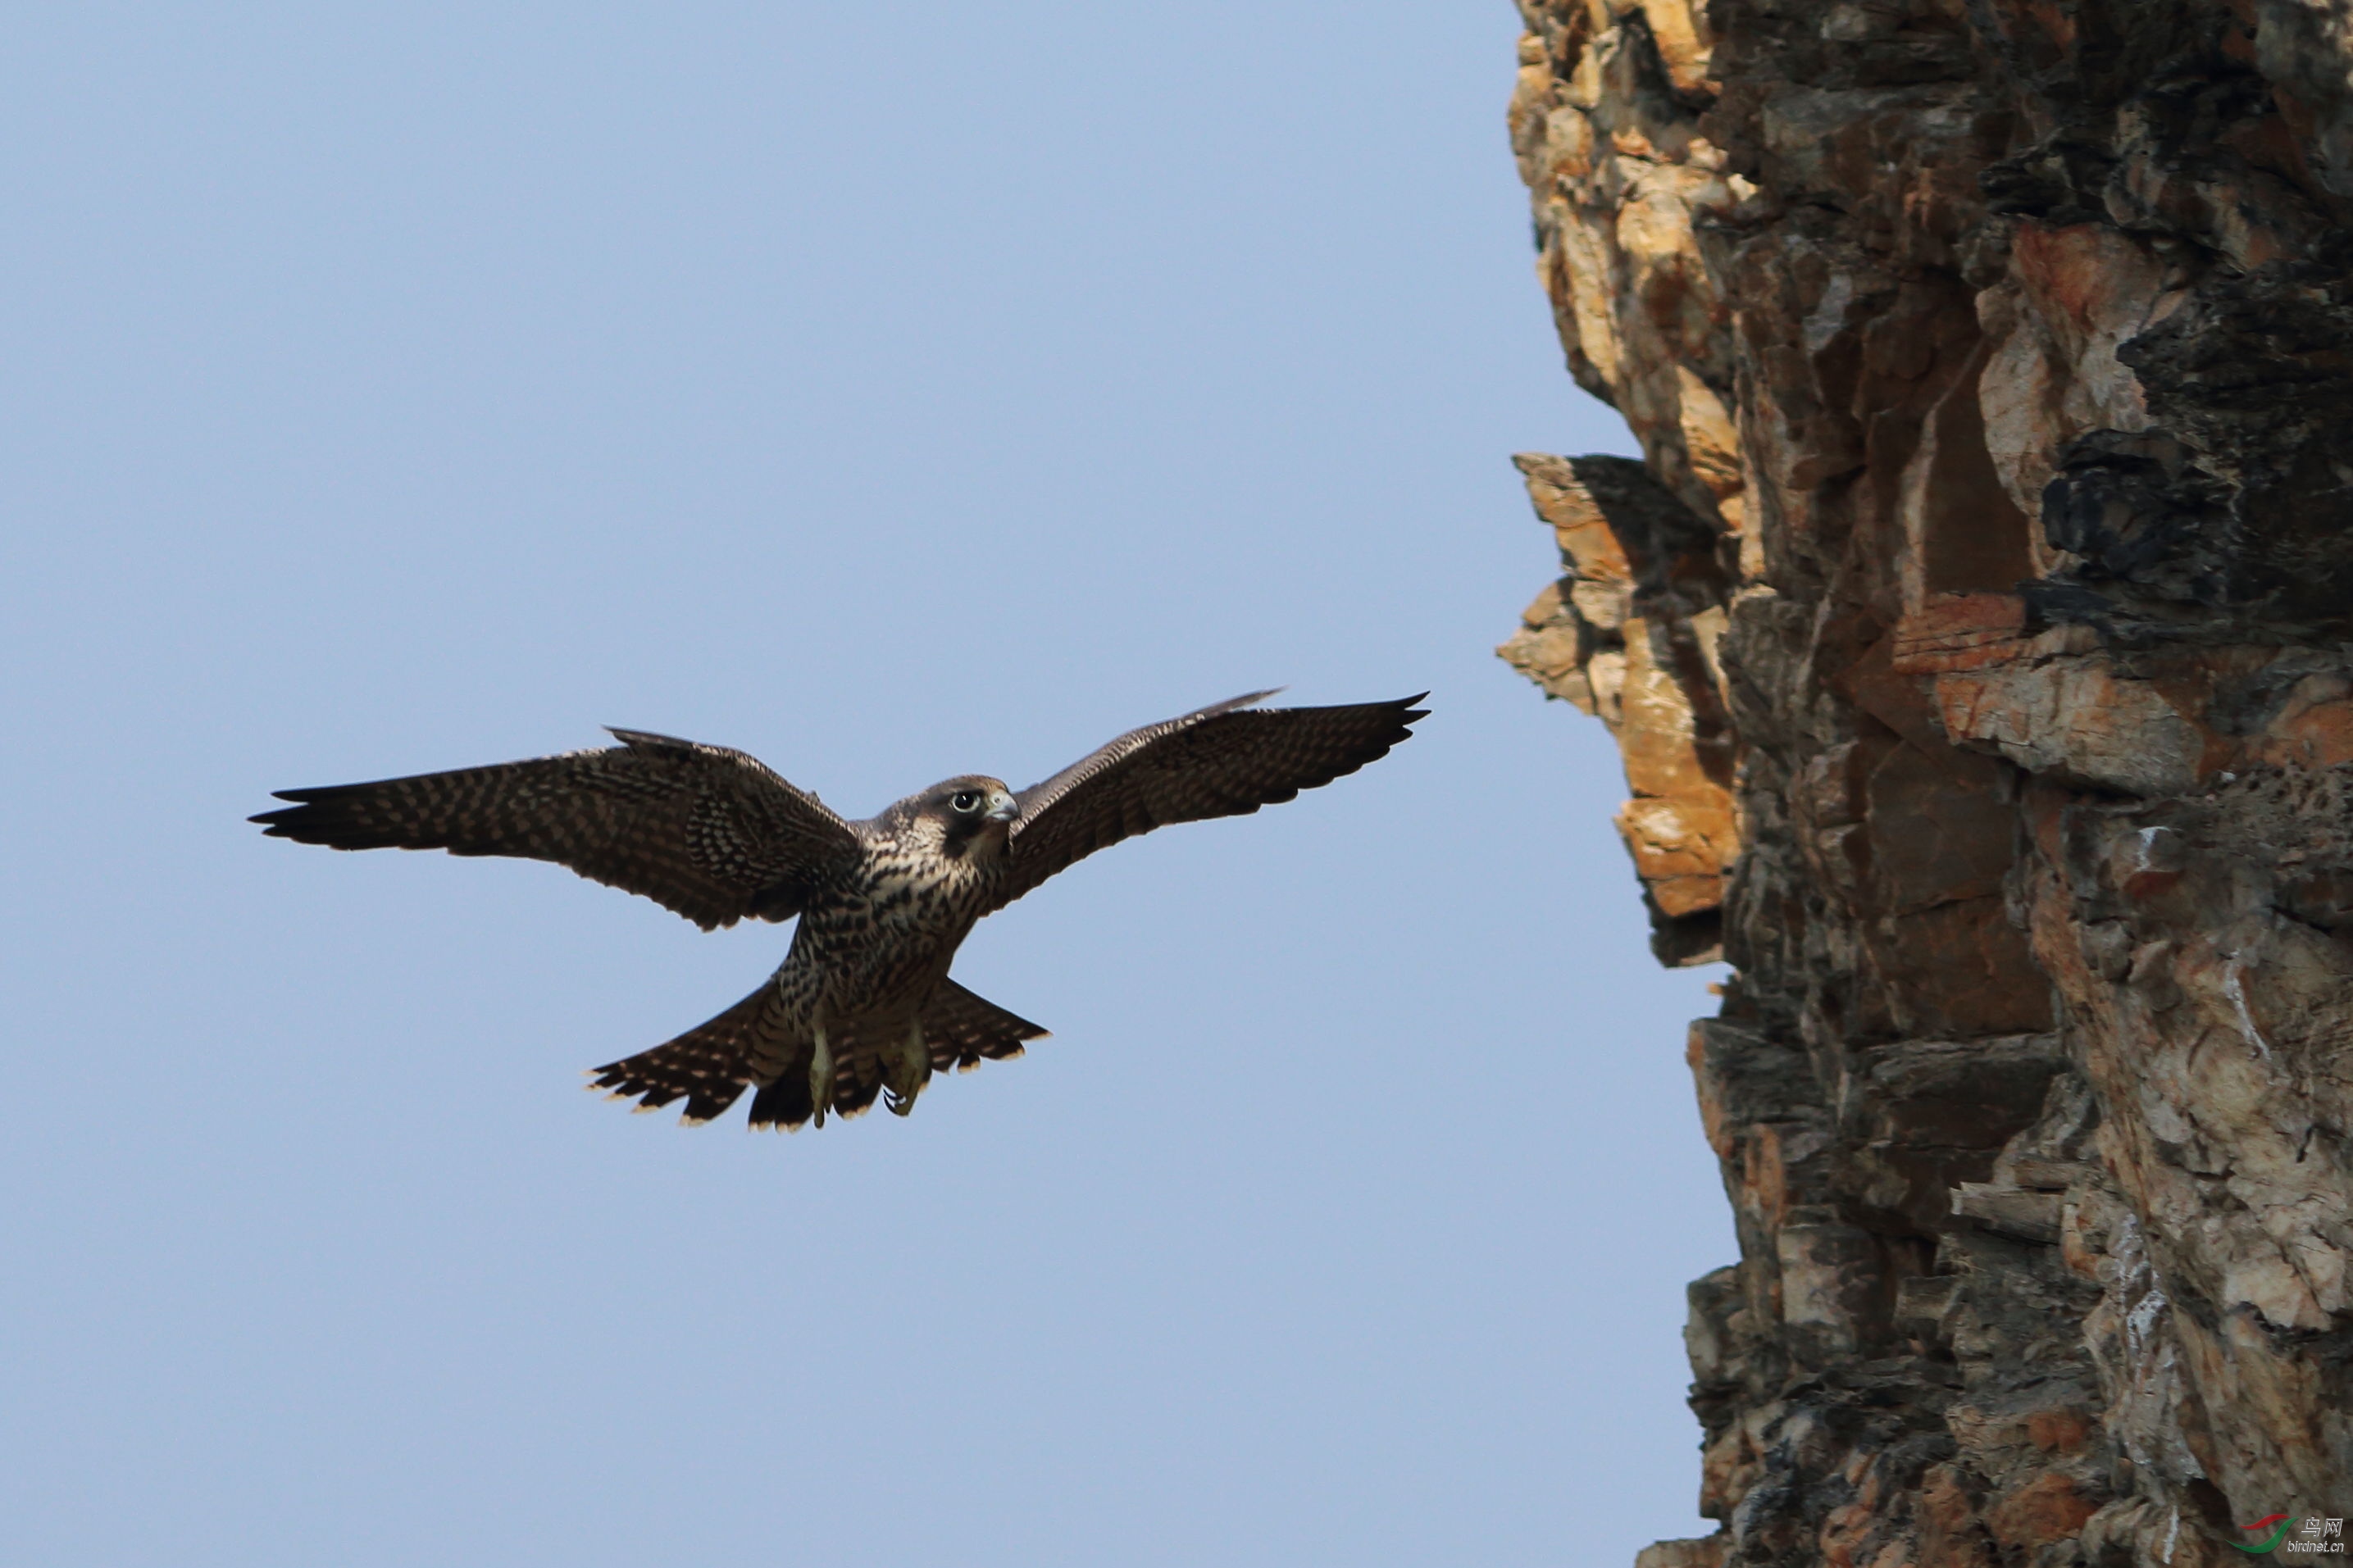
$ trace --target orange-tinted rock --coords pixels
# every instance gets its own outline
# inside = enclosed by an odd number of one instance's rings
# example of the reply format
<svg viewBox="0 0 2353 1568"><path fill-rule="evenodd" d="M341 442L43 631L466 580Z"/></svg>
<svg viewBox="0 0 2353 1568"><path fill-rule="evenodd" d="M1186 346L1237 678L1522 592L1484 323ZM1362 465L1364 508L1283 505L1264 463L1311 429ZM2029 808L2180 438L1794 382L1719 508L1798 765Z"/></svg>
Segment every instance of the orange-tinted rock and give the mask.
<svg viewBox="0 0 2353 1568"><path fill-rule="evenodd" d="M2028 1437L2038 1448L2057 1453L2072 1453L2083 1447L2093 1433L2093 1422L2084 1411L2071 1407L2036 1411L2028 1417Z"/></svg>
<svg viewBox="0 0 2353 1568"><path fill-rule="evenodd" d="M2068 1476L2055 1472L2044 1472L1997 1500L1987 1516L1995 1539L2014 1551L2023 1551L2074 1538L2097 1508Z"/></svg>
<svg viewBox="0 0 2353 1568"><path fill-rule="evenodd" d="M2025 602L2014 594L1978 593L1941 595L1898 623L1891 656L1892 670L1899 676L1918 676L1981 668L2019 658L2027 647Z"/></svg>
<svg viewBox="0 0 2353 1568"><path fill-rule="evenodd" d="M1722 902L1724 869L1739 850L1719 673L1712 657L1722 628L1721 574L1707 548L1711 529L1628 459L1518 456L1537 515L1553 528L1565 574L1524 611L1522 630L1496 651L1547 691L1604 720L1619 740L1632 795L1617 819L1660 928L1654 945L1670 962L1700 962L1718 956L1712 923Z"/></svg>
<svg viewBox="0 0 2353 1568"><path fill-rule="evenodd" d="M1641 1550L1637 1556L1634 1568L1723 1568L1725 1542L1719 1536L1704 1539L1658 1542Z"/></svg>

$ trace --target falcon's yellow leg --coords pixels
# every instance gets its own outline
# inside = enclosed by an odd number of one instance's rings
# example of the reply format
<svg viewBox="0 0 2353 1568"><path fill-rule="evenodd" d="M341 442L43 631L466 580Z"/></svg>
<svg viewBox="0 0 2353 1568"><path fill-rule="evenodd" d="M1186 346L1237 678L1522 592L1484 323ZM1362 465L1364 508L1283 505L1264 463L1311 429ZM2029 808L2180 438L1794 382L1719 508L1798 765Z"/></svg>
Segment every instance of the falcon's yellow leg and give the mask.
<svg viewBox="0 0 2353 1568"><path fill-rule="evenodd" d="M824 1027L818 1026L813 1030L814 1043L809 1069L809 1079L814 1111L814 1126L822 1128L834 1097L834 1061Z"/></svg>
<svg viewBox="0 0 2353 1568"><path fill-rule="evenodd" d="M911 1022L898 1061L893 1064L889 1076L887 1104L893 1113L902 1116L909 1115L913 1103L931 1076L930 1052L924 1039L920 1018Z"/></svg>

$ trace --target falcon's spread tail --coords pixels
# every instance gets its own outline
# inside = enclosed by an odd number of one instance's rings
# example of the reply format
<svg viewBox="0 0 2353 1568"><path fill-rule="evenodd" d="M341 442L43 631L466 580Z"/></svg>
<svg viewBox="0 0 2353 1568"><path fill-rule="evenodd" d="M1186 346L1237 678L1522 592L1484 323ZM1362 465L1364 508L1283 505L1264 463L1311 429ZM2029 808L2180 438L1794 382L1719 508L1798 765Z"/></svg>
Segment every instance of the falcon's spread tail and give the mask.
<svg viewBox="0 0 2353 1568"><path fill-rule="evenodd" d="M758 1090L750 1110L750 1125L796 1130L813 1116L808 1068L814 1042L786 1026L776 986L771 982L725 1012L667 1044L597 1068L592 1087L610 1091L613 1098L639 1100L639 1110L652 1110L684 1098L683 1119L689 1125L709 1121L723 1113L754 1082L753 1061L784 1063L775 1080ZM981 1059L1003 1059L1022 1055L1025 1041L1044 1037L1048 1031L977 996L952 981L943 981L921 1016L934 1070L974 1068ZM876 1019L851 1019L828 1030L828 1046L836 1058L833 1113L849 1118L870 1109L884 1086L887 1061L903 1030Z"/></svg>

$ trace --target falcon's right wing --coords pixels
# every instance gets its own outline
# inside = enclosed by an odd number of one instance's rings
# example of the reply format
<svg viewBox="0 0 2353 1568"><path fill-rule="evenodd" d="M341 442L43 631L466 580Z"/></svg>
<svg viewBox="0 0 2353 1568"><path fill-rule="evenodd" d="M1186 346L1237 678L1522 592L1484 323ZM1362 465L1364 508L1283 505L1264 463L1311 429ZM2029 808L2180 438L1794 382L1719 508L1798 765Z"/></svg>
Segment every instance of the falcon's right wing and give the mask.
<svg viewBox="0 0 2353 1568"><path fill-rule="evenodd" d="M798 913L813 879L854 859L862 850L856 830L828 807L743 752L643 732L613 730L622 745L515 763L354 784L276 792L296 805L252 817L272 836L341 848L444 848L455 854L514 856L553 861L598 881L650 898L709 930L751 917L781 921Z"/></svg>
<svg viewBox="0 0 2353 1568"><path fill-rule="evenodd" d="M1254 812L1363 768L1410 736L1412 724L1427 713L1414 706L1425 695L1368 704L1271 710L1254 706L1271 692L1258 691L1121 735L1060 773L1016 795L1020 806L1008 842L1011 868L990 908L1001 908L1097 849L1162 826Z"/></svg>

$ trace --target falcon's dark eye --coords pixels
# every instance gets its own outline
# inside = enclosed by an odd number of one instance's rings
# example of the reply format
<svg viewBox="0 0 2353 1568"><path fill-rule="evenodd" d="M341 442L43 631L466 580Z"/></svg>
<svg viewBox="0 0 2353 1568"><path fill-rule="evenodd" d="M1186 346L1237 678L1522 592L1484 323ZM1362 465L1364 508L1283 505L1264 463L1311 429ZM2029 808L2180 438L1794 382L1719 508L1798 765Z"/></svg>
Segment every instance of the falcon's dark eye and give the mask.
<svg viewBox="0 0 2353 1568"><path fill-rule="evenodd" d="M952 797L951 804L954 809L960 813L969 813L978 810L983 803L983 797L980 793L969 790L956 792Z"/></svg>

